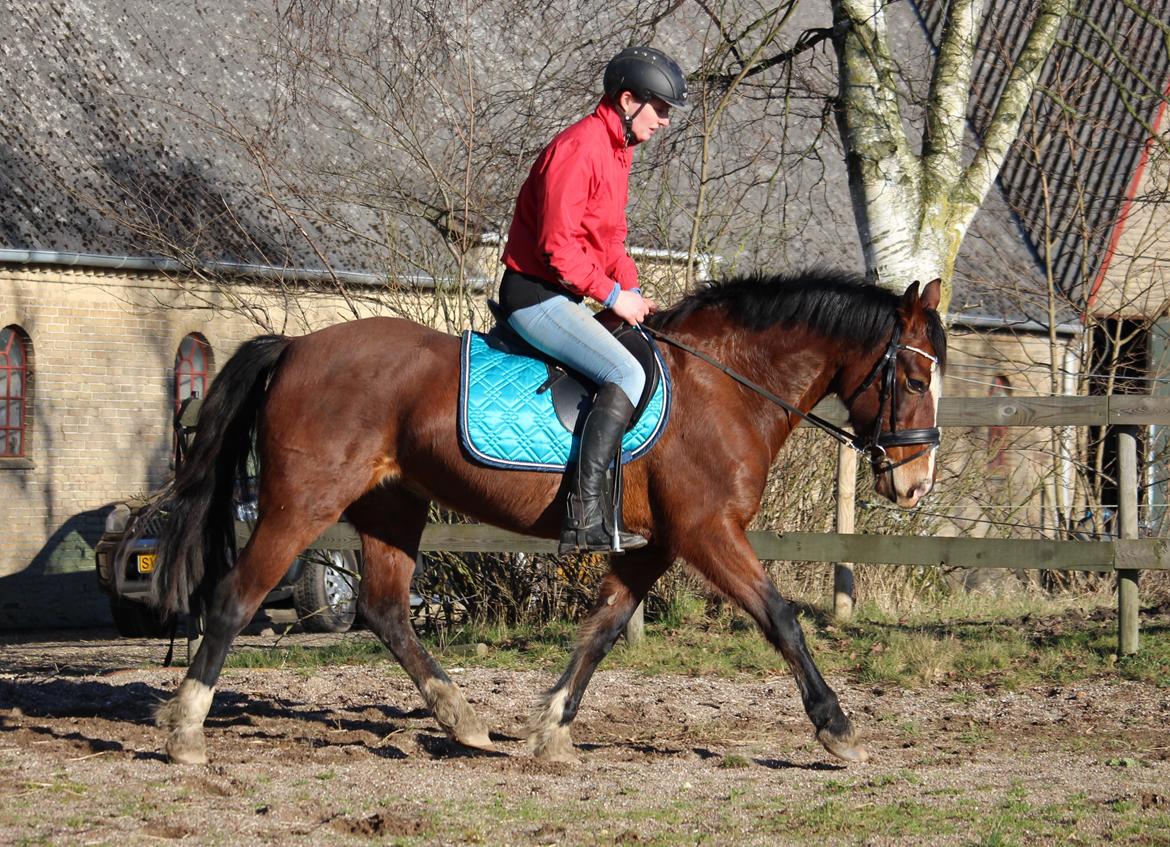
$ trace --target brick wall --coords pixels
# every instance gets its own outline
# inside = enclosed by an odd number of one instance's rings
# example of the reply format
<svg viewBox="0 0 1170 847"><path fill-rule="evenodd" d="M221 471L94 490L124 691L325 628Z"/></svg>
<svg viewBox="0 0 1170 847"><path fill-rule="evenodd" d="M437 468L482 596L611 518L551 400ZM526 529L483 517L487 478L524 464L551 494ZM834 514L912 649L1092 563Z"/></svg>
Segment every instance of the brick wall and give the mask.
<svg viewBox="0 0 1170 847"><path fill-rule="evenodd" d="M106 619L105 602L94 581L92 550L111 505L127 496L159 486L169 474L174 359L180 342L189 333L198 332L210 342L212 375L241 342L265 330L298 334L351 316L341 298L306 293L288 310L285 298L269 289L242 286L227 294L205 286L185 290L174 282L156 276L0 268L0 327L18 325L30 338L30 400L26 460L0 460L0 627L32 622L95 623ZM241 314L233 299L247 303L255 320ZM362 312L373 314L375 305L363 305Z"/></svg>
<svg viewBox="0 0 1170 847"><path fill-rule="evenodd" d="M169 475L174 359L180 343L188 333L199 332L211 345L211 375L243 341L263 331L298 334L352 317L351 306L339 297L306 292L292 299L269 288L238 286L223 292L207 286L185 287L163 277L49 269L33 270L0 266L0 327L16 324L30 337L31 401L26 461L0 461L0 626L100 623L107 619L106 601L95 586L92 547L114 502L159 486ZM1042 339L971 335L952 339L947 395L986 395L994 369L989 363L1001 362L1018 394L1047 393L1043 364L1048 355ZM360 314L406 313L433 325L443 326L444 314L428 291L397 292L391 310L371 290L352 300ZM473 302L468 313L479 328L484 327L483 302ZM655 269L642 259L647 278L682 269ZM1026 487L1036 470L1030 468L1021 481ZM678 288L677 282L663 278L662 288Z"/></svg>

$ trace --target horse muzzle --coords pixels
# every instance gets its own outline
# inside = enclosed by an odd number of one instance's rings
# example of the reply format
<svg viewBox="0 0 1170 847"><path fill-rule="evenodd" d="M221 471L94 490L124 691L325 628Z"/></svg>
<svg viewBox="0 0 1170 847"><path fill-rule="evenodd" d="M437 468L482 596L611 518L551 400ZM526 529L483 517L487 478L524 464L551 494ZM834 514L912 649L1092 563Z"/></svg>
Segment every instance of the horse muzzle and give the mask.
<svg viewBox="0 0 1170 847"><path fill-rule="evenodd" d="M911 509L933 488L936 472L935 454L940 442L940 433L938 427L904 430L882 434L871 452L871 460L877 492L902 508Z"/></svg>

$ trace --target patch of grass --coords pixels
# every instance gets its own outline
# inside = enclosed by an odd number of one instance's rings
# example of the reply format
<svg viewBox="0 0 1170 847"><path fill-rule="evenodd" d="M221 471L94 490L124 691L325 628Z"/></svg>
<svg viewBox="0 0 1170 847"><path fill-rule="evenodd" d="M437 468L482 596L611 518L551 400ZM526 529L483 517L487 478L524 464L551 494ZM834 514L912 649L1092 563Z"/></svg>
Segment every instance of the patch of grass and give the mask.
<svg viewBox="0 0 1170 847"><path fill-rule="evenodd" d="M844 672L861 681L915 687L953 680L976 681L1009 690L1043 682L1059 684L1109 674L1170 688L1170 628L1161 622L1143 629L1140 652L1133 657L1116 658L1116 622L1110 609L1097 612L1040 601L1030 610L1018 600L1000 602L993 597L979 609L969 595L955 606L926 609L911 617L894 620L874 607L860 606L855 621L819 625L809 639L823 668Z"/></svg>
<svg viewBox="0 0 1170 847"><path fill-rule="evenodd" d="M782 797L748 804L740 808L762 829L773 831L786 843L802 844L849 843L861 832L869 839L930 843L958 835L964 845L1026 847L1031 844L1100 843L1106 831L1110 843L1141 845L1163 843L1170 815L1152 815L1138 803L1125 800L1096 804L1080 792L1053 803L1033 803L1026 787L1017 785L991 806L980 801L980 792L966 793L956 789L937 789L920 794L919 799L884 801L883 789L894 783L883 780L864 781L830 780L824 786L825 801L811 807L794 804ZM1099 818L1103 807L1116 819L1103 822Z"/></svg>
<svg viewBox="0 0 1170 847"><path fill-rule="evenodd" d="M855 682L913 688L961 681L1010 690L1042 683L1062 684L1109 674L1170 688L1170 627L1163 622L1143 628L1139 654L1116 658L1116 623L1110 610L1100 613L1039 600L963 597L896 619L875 606L859 605L855 619L844 623L810 612L800 617L809 647L822 672L847 676ZM649 675L664 673L756 677L787 672L783 660L746 617L725 605L712 608L706 599L678 591L646 628L646 641L634 648L620 641L603 666L639 671ZM560 671L573 648L578 624L566 620L535 626L467 625L423 641L444 665L519 670ZM397 663L370 632L358 631L326 647L275 644L272 648L239 650L230 654L227 665L234 668L312 668L341 664L383 664L396 670ZM974 695L957 690L951 699L959 703ZM467 646L482 642L489 648L484 656Z"/></svg>
<svg viewBox="0 0 1170 847"><path fill-rule="evenodd" d="M369 633L355 632L332 644L310 647L297 644L277 644L271 647L234 649L228 657L224 667L254 669L310 669L328 666L373 664L388 662L397 666L393 658L380 642Z"/></svg>
<svg viewBox="0 0 1170 847"><path fill-rule="evenodd" d="M730 823L721 812L714 812L704 800L691 798L685 787L677 792L656 791L631 808L607 807L600 816L596 798L584 802L569 799L513 798L501 795L486 803L473 801L442 803L442 813L436 815L437 837L441 843L466 842L470 833L475 843L494 844L577 844L656 845L660 847L711 842L710 832L733 832ZM475 820L474 830L467 823Z"/></svg>
<svg viewBox="0 0 1170 847"><path fill-rule="evenodd" d="M1152 814L1133 804L1123 809L1114 809L1121 819L1115 825L1111 833L1111 840L1115 843L1141 845L1163 845L1167 843L1167 833L1170 833L1170 814Z"/></svg>
<svg viewBox="0 0 1170 847"><path fill-rule="evenodd" d="M977 830L982 833L979 839L970 843L976 845L1026 845L1039 841L1044 843L1095 842L1096 838L1084 824L1095 815L1096 810L1084 794L1077 793L1058 803L1036 804L1030 801L1026 787L1016 786L1009 791L1007 797L981 816ZM1117 831L1112 823L1108 826L1111 843L1136 843L1126 839L1117 839Z"/></svg>
<svg viewBox="0 0 1170 847"><path fill-rule="evenodd" d="M1164 688L1170 688L1170 625L1152 629L1139 635L1139 650L1136 654L1120 658L1116 666L1118 673L1126 679L1154 684Z"/></svg>
<svg viewBox="0 0 1170 847"><path fill-rule="evenodd" d="M972 746L978 746L987 744L991 739L990 733L984 728L972 723L964 730L955 736L959 742Z"/></svg>
<svg viewBox="0 0 1170 847"><path fill-rule="evenodd" d="M65 773L55 773L52 778L52 782L41 782L27 781L20 783L22 790L30 792L44 792L55 794L78 797L86 794L87 786L72 780Z"/></svg>
<svg viewBox="0 0 1170 847"><path fill-rule="evenodd" d="M433 637L425 636L420 640L444 663L456 662L466 666L485 667L512 670L548 669L566 663L573 646L578 624L563 620L556 620L540 626L528 625L508 626L502 623L467 625L439 643ZM465 649L477 643L486 644L489 652L481 657Z"/></svg>
<svg viewBox="0 0 1170 847"><path fill-rule="evenodd" d="M924 737L924 729L921 723L913 720L902 721L897 724L897 729L905 736L912 739L918 739Z"/></svg>
<svg viewBox="0 0 1170 847"><path fill-rule="evenodd" d="M664 604L655 622L659 626L666 630L676 630L691 626L702 625L708 616L708 604L704 597L682 590L673 592Z"/></svg>
<svg viewBox="0 0 1170 847"><path fill-rule="evenodd" d="M924 805L913 800L903 800L886 803L855 803L844 798L830 800L810 808L794 808L786 806L778 814L764 815L761 824L787 839L812 840L824 838L840 838L863 831L869 837L901 838L913 836L935 838L953 834L959 830L948 809L937 805Z"/></svg>
<svg viewBox="0 0 1170 847"><path fill-rule="evenodd" d="M746 758L737 754L728 754L723 756L719 764L719 768L724 769L728 769L745 768L750 766L750 761Z"/></svg>

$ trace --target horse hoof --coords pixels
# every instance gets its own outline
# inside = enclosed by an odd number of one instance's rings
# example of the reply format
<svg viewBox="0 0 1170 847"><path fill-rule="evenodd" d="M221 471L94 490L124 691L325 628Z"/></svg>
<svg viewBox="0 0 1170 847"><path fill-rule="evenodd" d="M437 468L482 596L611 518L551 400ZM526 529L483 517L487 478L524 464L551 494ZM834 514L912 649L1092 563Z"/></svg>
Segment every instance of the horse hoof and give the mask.
<svg viewBox="0 0 1170 847"><path fill-rule="evenodd" d="M851 732L849 738L838 738L834 736L826 729L822 729L817 734L817 739L829 753L844 761L855 764L862 764L868 761L869 756L864 746L857 742Z"/></svg>
<svg viewBox="0 0 1170 847"><path fill-rule="evenodd" d="M174 732L169 736L166 745L166 754L169 762L176 764L193 764L198 765L207 764L208 760L204 737L201 731L196 728Z"/></svg>
<svg viewBox="0 0 1170 847"><path fill-rule="evenodd" d="M455 741L461 745L468 748L488 752L495 752L496 749L486 730L464 733L459 733L452 736Z"/></svg>
<svg viewBox="0 0 1170 847"><path fill-rule="evenodd" d="M530 728L527 744L530 752L538 761L547 762L572 764L578 761L572 741L570 729L567 725L546 725Z"/></svg>
<svg viewBox="0 0 1170 847"><path fill-rule="evenodd" d="M579 757L574 753L569 751L563 750L540 752L534 756L539 762L546 763L574 765L579 762Z"/></svg>

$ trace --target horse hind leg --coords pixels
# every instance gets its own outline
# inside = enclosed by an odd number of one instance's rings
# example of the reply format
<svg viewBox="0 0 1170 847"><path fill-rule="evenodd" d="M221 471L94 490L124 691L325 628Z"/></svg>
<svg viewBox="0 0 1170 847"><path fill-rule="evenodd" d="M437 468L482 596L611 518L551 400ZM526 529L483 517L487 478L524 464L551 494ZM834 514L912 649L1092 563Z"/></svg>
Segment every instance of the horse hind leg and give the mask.
<svg viewBox="0 0 1170 847"><path fill-rule="evenodd" d="M378 490L350 508L348 516L362 536L363 569L358 601L360 612L366 624L388 648L412 679L435 719L451 739L466 747L483 750L494 750L487 727L467 702L462 692L418 639L410 619L409 592L422 531L427 517L428 503L401 492Z"/></svg>
<svg viewBox="0 0 1170 847"><path fill-rule="evenodd" d="M544 696L529 720L527 744L529 750L535 757L544 761L573 762L575 758L570 726L576 715L586 688L598 664L610 652L634 611L657 579L671 564L671 557L652 547L611 558L611 570L603 580L597 601L580 628L570 663L556 684Z"/></svg>
<svg viewBox="0 0 1170 847"><path fill-rule="evenodd" d="M202 764L208 762L203 727L212 702L216 684L231 644L240 631L252 619L264 598L279 581L296 555L328 525L312 526L298 525L283 512L280 517L262 518L232 570L215 588L206 610L205 634L199 649L175 695L156 710L156 725L168 731L165 752L170 762L182 764Z"/></svg>

